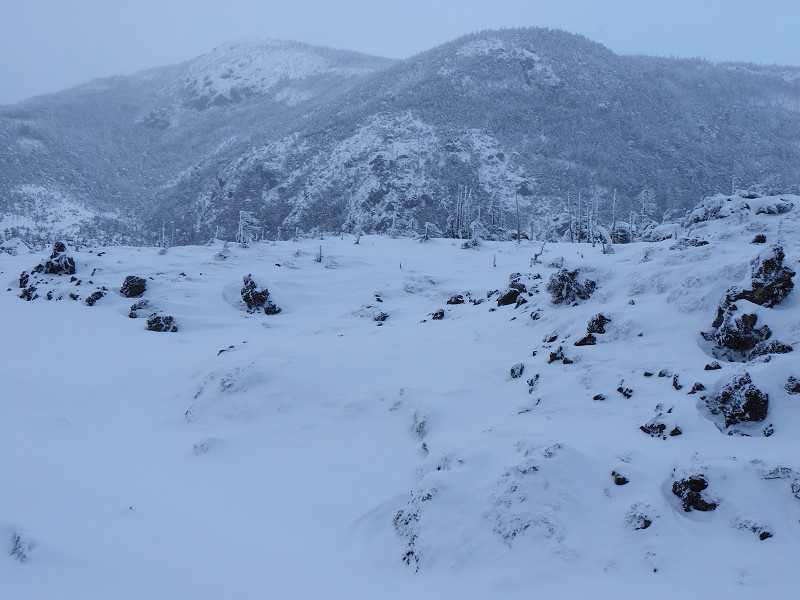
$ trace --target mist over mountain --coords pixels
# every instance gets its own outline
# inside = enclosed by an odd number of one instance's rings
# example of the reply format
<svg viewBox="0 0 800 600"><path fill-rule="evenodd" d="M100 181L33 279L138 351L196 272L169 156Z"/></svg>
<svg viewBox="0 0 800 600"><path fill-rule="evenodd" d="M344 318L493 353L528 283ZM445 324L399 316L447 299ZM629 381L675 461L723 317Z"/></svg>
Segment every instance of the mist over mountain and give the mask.
<svg viewBox="0 0 800 600"><path fill-rule="evenodd" d="M474 33L401 62L298 43L253 39L230 42L194 60L129 76L102 79L62 92L0 108L0 237L20 237L37 244L57 235L108 242L150 243L160 236L163 224L176 243L205 241L216 234L232 240L243 210L252 216L254 235L287 237L292 232L355 230L405 233L419 232L427 221L450 231L457 189L470 188L468 221L480 220L490 236L506 236L519 205L524 227L543 237L558 237L566 227L566 198L595 199L602 218L608 218L615 189L617 215L640 214L644 192L647 216L659 222L667 211L682 213L707 194L758 184L770 191L784 191L800 181L800 69L620 55L580 36L541 28Z"/></svg>

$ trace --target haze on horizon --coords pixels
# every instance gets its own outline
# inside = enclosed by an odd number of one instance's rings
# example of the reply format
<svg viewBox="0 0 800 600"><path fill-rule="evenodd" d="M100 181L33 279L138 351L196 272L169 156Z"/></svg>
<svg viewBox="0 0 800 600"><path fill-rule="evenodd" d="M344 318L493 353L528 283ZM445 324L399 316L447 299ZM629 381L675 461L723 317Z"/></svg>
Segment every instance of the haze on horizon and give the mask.
<svg viewBox="0 0 800 600"><path fill-rule="evenodd" d="M55 92L100 77L127 74L157 66L177 63L198 56L229 40L254 35L308 43L393 58L405 58L474 31L507 27L550 27L581 34L610 48L616 53L705 58L712 61L733 61L800 66L800 50L795 29L800 20L800 4L792 0L766 0L758 3L744 0L677 0L647 4L633 0L612 0L600 3L589 0L498 0L490 7L484 2L472 0L411 1L380 6L368 0L339 0L323 3L318 0L295 0L291 6L279 1L231 0L224 3L201 0L171 0L168 4L155 0L144 0L134 3L111 0L76 0L68 4L57 0L10 0L0 27L0 104L14 103L35 95Z"/></svg>

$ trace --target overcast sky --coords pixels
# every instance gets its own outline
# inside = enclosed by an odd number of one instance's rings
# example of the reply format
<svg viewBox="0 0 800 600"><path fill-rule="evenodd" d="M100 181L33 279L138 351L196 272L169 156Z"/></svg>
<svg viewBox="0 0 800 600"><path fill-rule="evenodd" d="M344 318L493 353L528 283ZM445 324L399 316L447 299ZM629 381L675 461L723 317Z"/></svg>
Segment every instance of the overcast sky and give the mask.
<svg viewBox="0 0 800 600"><path fill-rule="evenodd" d="M630 53L800 65L800 0L443 0L225 0L0 0L0 103L12 103L33 95L57 91L102 76L127 74L150 67L176 63L204 53L232 38L254 35L293 40L402 59L469 32L497 27L544 26L580 33L622 54Z"/></svg>

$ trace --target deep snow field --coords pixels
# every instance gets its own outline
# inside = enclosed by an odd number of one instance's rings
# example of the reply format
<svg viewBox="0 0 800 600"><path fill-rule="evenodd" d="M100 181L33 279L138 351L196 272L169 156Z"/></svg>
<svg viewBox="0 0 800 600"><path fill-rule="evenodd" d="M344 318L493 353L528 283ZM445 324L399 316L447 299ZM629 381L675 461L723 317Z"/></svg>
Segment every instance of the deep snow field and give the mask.
<svg viewBox="0 0 800 600"><path fill-rule="evenodd" d="M338 237L235 246L220 260L221 245L171 248L69 248L81 286L64 276L50 276L31 302L20 299L19 277L50 254L0 254L0 455L0 580L5 598L607 598L795 598L800 547L800 397L784 389L790 375L800 377L798 351L757 357L745 364L718 358L700 332L710 330L720 298L732 285L749 286L752 259L780 242L791 270L799 271L800 197L782 197L796 206L785 214L755 214L774 199L723 199L717 216L676 235L710 242L696 247L671 240L615 246L613 255L587 244L546 244L538 265L530 264L541 243L483 242L479 248L462 249L457 241ZM728 428L705 406L735 374L745 371L770 400L765 420ZM783 344L800 346L800 293L796 289L772 309L739 300ZM118 292L128 274L146 278L146 300L176 320L178 333L147 331L144 318L127 318L132 301ZM545 287L561 256L565 267L597 282L596 292L576 305L554 304ZM243 276L250 274L283 311L278 315L248 314L240 296ZM701 497L717 510L685 512L672 482L700 474L709 482ZM521 273L527 304L497 307L498 291L505 294L511 273ZM611 319L594 345L574 346L598 312ZM108 292L91 307L84 299L103 285ZM663 423L663 433L650 436L640 426ZM465 304L445 304L454 294L464 295ZM766 235L767 244L749 243L758 232ZM516 379L509 372L519 362L525 371ZM560 346L567 360L549 361ZM703 370L716 359L721 369ZM697 381L707 389L689 393Z"/></svg>

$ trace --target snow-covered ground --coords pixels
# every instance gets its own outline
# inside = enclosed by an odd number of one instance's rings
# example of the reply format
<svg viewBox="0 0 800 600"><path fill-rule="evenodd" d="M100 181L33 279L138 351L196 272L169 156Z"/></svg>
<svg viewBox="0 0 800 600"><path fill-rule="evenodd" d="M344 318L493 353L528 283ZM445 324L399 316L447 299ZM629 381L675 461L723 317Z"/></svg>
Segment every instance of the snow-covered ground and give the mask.
<svg viewBox="0 0 800 600"><path fill-rule="evenodd" d="M39 276L35 301L21 300L18 276L47 257L43 254L0 254L0 383L0 545L0 577L4 596L32 598L559 598L795 597L795 562L800 548L800 399L784 388L790 375L800 377L796 351L703 369L714 361L712 344L699 334L710 330L720 297L733 285L750 286L751 259L780 242L786 255L784 264L799 271L800 197L783 197L796 207L785 214L755 214L772 200L719 199L710 216L677 235L710 242L698 247L670 240L617 246L611 255L587 244L547 244L538 264L530 265L540 243L485 243L470 250L451 240L418 241L368 236L279 242L232 248L220 259L221 243L211 247L70 249L80 286L68 276ZM770 400L766 418L732 435L705 406L735 374L745 371ZM772 309L738 301L786 345L800 346L799 294L796 289ZM144 318L127 318L133 301L118 292L127 275L145 277L151 310L174 316L178 333L148 332ZM559 262L598 284L595 293L575 305L555 304L545 288ZM281 314L248 314L239 293L245 274L268 289ZM701 497L717 510L685 512L672 483L701 474L709 482ZM497 307L513 273L520 273L527 303ZM599 312L611 319L593 345L575 346ZM107 294L90 307L84 299L104 286ZM639 427L661 423L664 435L650 436ZM525 367L520 378L509 373L518 362ZM749 243L760 232L767 244ZM457 293L465 303L446 304ZM707 389L689 393L697 381Z"/></svg>

